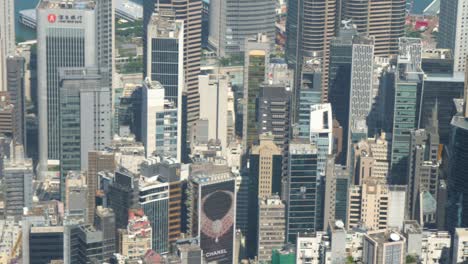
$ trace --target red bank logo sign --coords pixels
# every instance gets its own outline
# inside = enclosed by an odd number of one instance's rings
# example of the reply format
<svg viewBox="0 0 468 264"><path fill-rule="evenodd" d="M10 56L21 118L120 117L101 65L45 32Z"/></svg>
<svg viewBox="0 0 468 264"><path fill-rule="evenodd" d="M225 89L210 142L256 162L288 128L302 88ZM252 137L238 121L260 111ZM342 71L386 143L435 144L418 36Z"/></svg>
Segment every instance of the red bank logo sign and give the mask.
<svg viewBox="0 0 468 264"><path fill-rule="evenodd" d="M49 14L47 18L50 24L51 23L55 23L57 18L56 15L52 14Z"/></svg>

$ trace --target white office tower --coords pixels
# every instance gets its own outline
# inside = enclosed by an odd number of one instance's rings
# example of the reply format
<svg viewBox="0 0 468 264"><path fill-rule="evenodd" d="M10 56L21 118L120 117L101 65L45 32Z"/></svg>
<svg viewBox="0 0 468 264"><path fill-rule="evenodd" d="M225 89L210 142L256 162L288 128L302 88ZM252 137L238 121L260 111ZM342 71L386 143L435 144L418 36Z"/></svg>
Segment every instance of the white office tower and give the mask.
<svg viewBox="0 0 468 264"><path fill-rule="evenodd" d="M440 18L439 27L438 48L447 48L452 49L454 61L454 72L464 72L466 67L466 60L468 53L468 43L467 39L468 29L468 20L466 19L468 15L468 0L440 0Z"/></svg>
<svg viewBox="0 0 468 264"><path fill-rule="evenodd" d="M179 117L180 112L178 107L176 107L173 101L165 99L165 90L161 83L146 78L143 87L142 110L142 140L145 147L146 157L150 157L154 155L158 155L175 158L179 163L181 160L181 120Z"/></svg>
<svg viewBox="0 0 468 264"><path fill-rule="evenodd" d="M78 0L72 1L42 0L37 7L38 73L38 93L39 131L39 160L40 180L46 170L48 159L56 160L60 158L60 108L59 69L66 67L101 67L105 69L112 60L111 49L102 47L111 45L113 33L109 26L105 27L104 23L113 23L111 15L103 15L104 4L108 8L113 6L106 1ZM103 74L106 79L108 74Z"/></svg>
<svg viewBox="0 0 468 264"><path fill-rule="evenodd" d="M208 140L213 139L220 142L224 154L229 143L235 139L235 128L234 96L230 84L230 78L226 75L207 74L209 75L199 75L200 110L200 120L208 120Z"/></svg>
<svg viewBox="0 0 468 264"><path fill-rule="evenodd" d="M15 52L15 26L14 13L15 15L14 6L14 0L2 0L0 3L0 91L7 91L7 77L6 60L9 55L13 55Z"/></svg>
<svg viewBox="0 0 468 264"><path fill-rule="evenodd" d="M325 104L311 105L310 120L310 142L317 147L318 155L317 168L318 166L318 176L324 176L325 174L326 164L328 155L331 155L333 151L333 132L332 134L333 125L332 108L330 102Z"/></svg>

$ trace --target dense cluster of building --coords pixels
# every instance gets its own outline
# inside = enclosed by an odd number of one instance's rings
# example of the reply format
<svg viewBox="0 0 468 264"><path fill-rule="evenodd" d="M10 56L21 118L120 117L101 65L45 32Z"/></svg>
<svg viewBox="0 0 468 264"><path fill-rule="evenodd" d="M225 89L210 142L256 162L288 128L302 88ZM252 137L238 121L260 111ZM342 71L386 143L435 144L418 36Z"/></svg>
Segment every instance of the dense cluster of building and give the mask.
<svg viewBox="0 0 468 264"><path fill-rule="evenodd" d="M344 263L385 264L422 263L465 263L468 259L468 185L468 38L468 0L441 0L437 49L429 46L420 38L405 37L405 0L289 0L285 19L281 12L284 1L262 0L143 0L140 11L128 10L134 18L126 18L113 0L40 0L34 12L37 39L32 47L27 43L15 44L14 0L0 2L0 237L0 263L152 263L270 263L327 264ZM116 70L116 22L123 17L133 23L142 22L142 72L127 75Z"/></svg>

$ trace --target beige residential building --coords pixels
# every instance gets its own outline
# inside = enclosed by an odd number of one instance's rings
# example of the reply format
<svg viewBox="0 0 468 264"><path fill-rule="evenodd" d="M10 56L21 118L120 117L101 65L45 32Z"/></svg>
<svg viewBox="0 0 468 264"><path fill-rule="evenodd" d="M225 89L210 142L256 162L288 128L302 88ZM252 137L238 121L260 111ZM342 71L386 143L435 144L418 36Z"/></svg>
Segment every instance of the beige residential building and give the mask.
<svg viewBox="0 0 468 264"><path fill-rule="evenodd" d="M360 185L355 185L350 187L348 199L348 211L347 228L349 229L358 226L360 223L370 230L377 230L384 229L388 227L402 227L404 219L406 188L405 186L389 185L377 179L367 179Z"/></svg>
<svg viewBox="0 0 468 264"><path fill-rule="evenodd" d="M87 198L88 207L87 214L88 212L87 223L93 223L96 209L95 198L97 190L98 174L99 172L107 170L113 172L116 168L115 154L114 153L98 151L91 151L88 155L88 171L86 181L88 188L88 200Z"/></svg>
<svg viewBox="0 0 468 264"><path fill-rule="evenodd" d="M389 174L390 162L390 152L391 148L389 142L385 138L385 133L382 133L380 137L370 138L361 141L354 145L354 177L357 184L361 183L362 181L371 177L373 178L385 180Z"/></svg>
<svg viewBox="0 0 468 264"><path fill-rule="evenodd" d="M342 3L342 10L341 15L343 20L351 19L352 23L356 25L358 31L374 38L375 40L375 56L386 56L398 54L398 39L404 36L405 16L405 0L384 0L380 1L374 0L365 1L357 0L344 0Z"/></svg>
<svg viewBox="0 0 468 264"><path fill-rule="evenodd" d="M258 162L258 175L253 176L258 178L258 196L263 197L271 195L273 190L273 185L276 180L278 180L274 178L280 176L281 171L276 170L274 169L281 165L281 162L278 162L278 158L281 159L281 149L274 143L274 139L272 135L263 135L260 139L260 145L254 145L251 152L251 156Z"/></svg>
<svg viewBox="0 0 468 264"><path fill-rule="evenodd" d="M152 229L149 221L147 217L144 213L142 209L131 209L129 212L129 218L128 222L127 229L118 229L119 233L118 252L125 257L130 260L134 260L141 259L150 248L151 250L152 242Z"/></svg>
<svg viewBox="0 0 468 264"><path fill-rule="evenodd" d="M406 255L405 253L406 251L406 238L402 235L396 232L388 230L378 230L380 231L369 232L364 236L363 247L363 255L362 262L368 264L403 264L405 263L404 259Z"/></svg>
<svg viewBox="0 0 468 264"><path fill-rule="evenodd" d="M257 254L259 263L267 262L271 261L272 250L279 248L284 244L285 238L285 225L286 227L285 206L278 195L274 195L265 198L259 201L259 216L258 237Z"/></svg>

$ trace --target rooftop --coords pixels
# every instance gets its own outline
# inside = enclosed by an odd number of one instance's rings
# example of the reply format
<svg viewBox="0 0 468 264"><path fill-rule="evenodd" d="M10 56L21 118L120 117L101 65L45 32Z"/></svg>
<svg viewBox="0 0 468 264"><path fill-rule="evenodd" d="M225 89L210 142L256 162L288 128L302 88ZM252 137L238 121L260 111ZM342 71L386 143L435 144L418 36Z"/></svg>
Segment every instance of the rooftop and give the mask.
<svg viewBox="0 0 468 264"><path fill-rule="evenodd" d="M75 1L69 0L42 0L38 6L39 8L46 9L71 9L88 10L92 10L95 8L96 4L94 0L73 0Z"/></svg>

